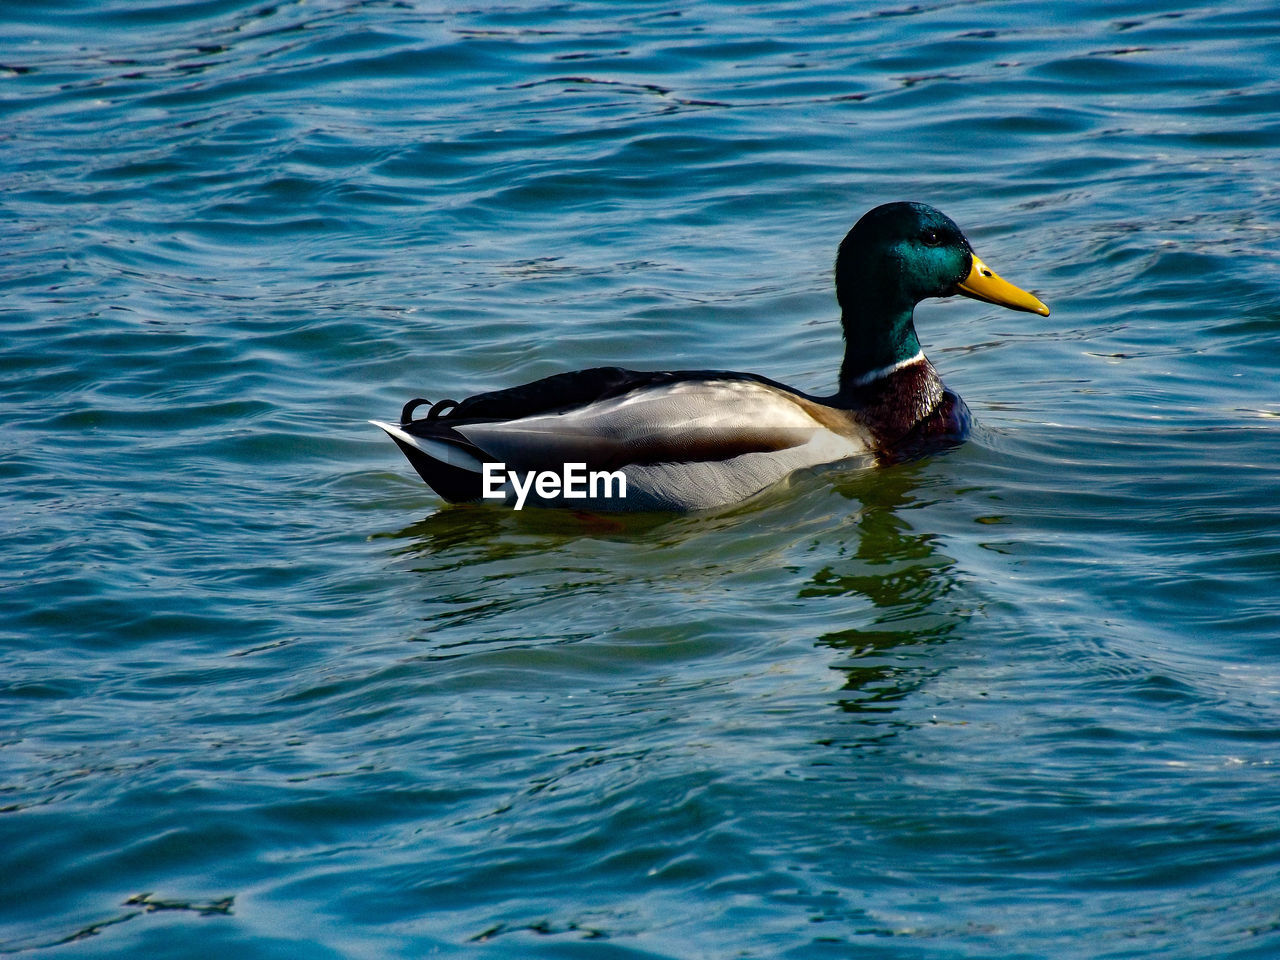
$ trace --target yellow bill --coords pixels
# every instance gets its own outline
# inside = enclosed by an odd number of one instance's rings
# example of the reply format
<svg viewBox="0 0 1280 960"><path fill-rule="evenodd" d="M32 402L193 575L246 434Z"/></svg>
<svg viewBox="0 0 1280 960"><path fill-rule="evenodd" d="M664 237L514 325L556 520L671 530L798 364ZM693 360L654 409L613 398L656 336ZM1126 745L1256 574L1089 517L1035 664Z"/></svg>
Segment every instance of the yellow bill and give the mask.
<svg viewBox="0 0 1280 960"><path fill-rule="evenodd" d="M979 257L972 255L972 267L967 277L957 285L957 292L972 298L1018 310L1037 313L1042 316L1048 316L1050 312L1049 308L1035 296L1002 279L983 263Z"/></svg>

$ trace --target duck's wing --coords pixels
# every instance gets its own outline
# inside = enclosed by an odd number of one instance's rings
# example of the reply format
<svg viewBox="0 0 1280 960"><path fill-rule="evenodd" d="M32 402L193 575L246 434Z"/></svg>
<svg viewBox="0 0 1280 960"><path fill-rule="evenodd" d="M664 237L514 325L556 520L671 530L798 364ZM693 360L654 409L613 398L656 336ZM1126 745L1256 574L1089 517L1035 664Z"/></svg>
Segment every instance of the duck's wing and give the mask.
<svg viewBox="0 0 1280 960"><path fill-rule="evenodd" d="M766 379L740 374L699 371L649 374L602 367L468 399L443 416L408 422L395 429L383 424L427 482L448 499L478 499L485 463L503 463L505 471L563 471L566 464L579 464L587 471L621 471L628 480L626 502L567 504L622 509L697 509L741 500L800 468L867 454L871 437L848 416Z"/></svg>

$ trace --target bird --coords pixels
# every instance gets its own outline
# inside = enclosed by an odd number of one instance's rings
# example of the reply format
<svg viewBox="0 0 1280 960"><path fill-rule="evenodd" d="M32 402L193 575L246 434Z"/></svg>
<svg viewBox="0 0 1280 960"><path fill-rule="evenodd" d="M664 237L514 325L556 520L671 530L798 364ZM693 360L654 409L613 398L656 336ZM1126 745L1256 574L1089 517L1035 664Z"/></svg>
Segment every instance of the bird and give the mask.
<svg viewBox="0 0 1280 960"><path fill-rule="evenodd" d="M398 424L370 420L392 438L424 481L447 502L492 501L520 509L527 505L576 509L691 512L727 506L747 499L798 470L859 459L868 466L898 462L962 443L973 422L964 400L945 386L923 350L914 325L914 309L921 300L959 295L1047 317L1050 309L1035 296L1002 279L979 258L956 222L928 204L900 201L876 206L860 217L838 247L834 273L836 298L841 311L844 351L836 394L820 398L758 374L713 370L640 371L608 366L561 373L515 387L477 394L461 401L414 399L405 404Z"/></svg>

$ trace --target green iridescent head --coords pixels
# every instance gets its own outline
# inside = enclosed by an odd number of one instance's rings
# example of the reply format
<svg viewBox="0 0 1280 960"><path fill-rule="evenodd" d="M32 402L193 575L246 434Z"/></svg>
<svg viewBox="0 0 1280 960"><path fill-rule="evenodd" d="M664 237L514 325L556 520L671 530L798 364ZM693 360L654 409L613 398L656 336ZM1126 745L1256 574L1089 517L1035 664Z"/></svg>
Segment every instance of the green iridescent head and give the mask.
<svg viewBox="0 0 1280 960"><path fill-rule="evenodd" d="M908 359L921 351L912 320L915 305L923 299L961 294L1014 309L1048 315L1048 308L1035 297L1000 279L975 255L969 242L952 219L929 205L911 202L897 202L878 206L864 215L846 236L838 251L835 272L837 298L841 306L847 347L845 378Z"/></svg>

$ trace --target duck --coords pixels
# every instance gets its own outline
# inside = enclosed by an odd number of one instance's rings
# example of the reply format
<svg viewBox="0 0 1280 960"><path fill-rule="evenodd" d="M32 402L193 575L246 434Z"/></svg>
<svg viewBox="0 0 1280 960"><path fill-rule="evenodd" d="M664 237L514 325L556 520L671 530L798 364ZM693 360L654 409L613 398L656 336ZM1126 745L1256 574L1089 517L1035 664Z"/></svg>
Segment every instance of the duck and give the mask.
<svg viewBox="0 0 1280 960"><path fill-rule="evenodd" d="M923 350L914 325L915 306L923 300L961 295L1013 310L1050 315L1042 300L1001 278L979 258L956 222L926 203L899 201L876 206L858 219L838 247L833 278L845 345L836 394L821 398L758 374L713 370L640 371L615 367L599 367L563 373L456 401L415 398L404 405L398 424L370 421L390 436L422 479L445 501L580 509L689 512L723 507L749 498L798 471L851 461L873 466L909 460L965 441L973 420L964 400L945 386Z"/></svg>

